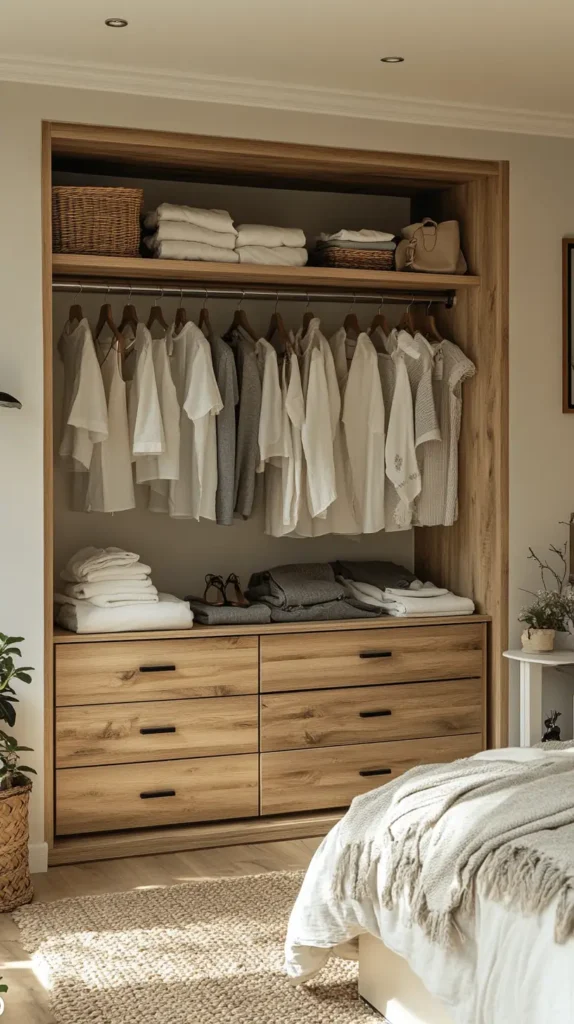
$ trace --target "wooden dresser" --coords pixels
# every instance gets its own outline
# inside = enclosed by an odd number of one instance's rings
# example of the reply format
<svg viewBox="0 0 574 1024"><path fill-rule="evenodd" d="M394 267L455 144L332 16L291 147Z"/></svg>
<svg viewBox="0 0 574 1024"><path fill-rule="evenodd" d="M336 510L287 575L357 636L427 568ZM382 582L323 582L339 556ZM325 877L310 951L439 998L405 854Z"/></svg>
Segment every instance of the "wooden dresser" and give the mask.
<svg viewBox="0 0 574 1024"><path fill-rule="evenodd" d="M319 833L330 826L355 795L379 785L419 763L450 760L475 753L485 745L486 618L475 616L463 619L305 624L279 626L198 628L174 634L127 634L104 638L82 637L58 631L55 637L55 778L53 863L242 841Z"/></svg>

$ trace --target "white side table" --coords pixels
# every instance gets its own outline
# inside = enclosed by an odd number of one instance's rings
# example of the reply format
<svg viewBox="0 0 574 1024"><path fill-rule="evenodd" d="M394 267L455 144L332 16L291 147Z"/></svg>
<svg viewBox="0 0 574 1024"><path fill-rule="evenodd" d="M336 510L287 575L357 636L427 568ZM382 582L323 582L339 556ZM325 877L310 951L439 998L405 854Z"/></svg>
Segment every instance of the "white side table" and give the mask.
<svg viewBox="0 0 574 1024"><path fill-rule="evenodd" d="M556 651L536 654L521 650L505 651L503 656L520 663L520 747L528 747L541 741L542 735L543 712L542 707L542 693L543 667L557 667L565 665L574 665L574 651Z"/></svg>

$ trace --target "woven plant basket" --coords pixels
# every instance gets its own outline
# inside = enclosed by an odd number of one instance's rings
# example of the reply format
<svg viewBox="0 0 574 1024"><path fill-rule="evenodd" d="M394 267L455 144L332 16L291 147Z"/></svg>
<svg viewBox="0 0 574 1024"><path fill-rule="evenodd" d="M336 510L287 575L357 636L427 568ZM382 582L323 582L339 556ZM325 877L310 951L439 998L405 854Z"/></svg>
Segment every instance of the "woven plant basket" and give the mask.
<svg viewBox="0 0 574 1024"><path fill-rule="evenodd" d="M52 210L53 250L58 253L89 254L116 256L138 256L140 243L140 216L143 200L143 190L132 188L54 186L52 190Z"/></svg>
<svg viewBox="0 0 574 1024"><path fill-rule="evenodd" d="M28 807L31 784L0 791L0 912L7 912L31 901L33 897L33 890L29 870L28 846L29 832Z"/></svg>
<svg viewBox="0 0 574 1024"><path fill-rule="evenodd" d="M364 250L348 248L327 248L316 251L316 265L349 269L365 269L386 271L393 270L395 254L394 250Z"/></svg>

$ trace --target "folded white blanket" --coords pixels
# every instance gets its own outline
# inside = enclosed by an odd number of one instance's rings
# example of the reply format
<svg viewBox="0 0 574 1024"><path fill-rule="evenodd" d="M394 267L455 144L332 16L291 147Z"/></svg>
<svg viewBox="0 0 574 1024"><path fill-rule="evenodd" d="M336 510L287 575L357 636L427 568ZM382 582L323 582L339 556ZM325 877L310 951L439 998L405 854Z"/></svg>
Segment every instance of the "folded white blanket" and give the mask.
<svg viewBox="0 0 574 1024"><path fill-rule="evenodd" d="M106 608L122 607L137 604L154 604L158 602L158 593L156 588L152 586L146 592L123 592L111 594L94 595L92 598L77 598L69 595L55 593L54 600L56 604L68 604L79 605L90 604L97 607Z"/></svg>
<svg viewBox="0 0 574 1024"><path fill-rule="evenodd" d="M369 229L351 230L343 229L337 232L329 234L325 233L321 233L317 238L321 241L339 241L372 242L388 242L393 241L395 235L392 233Z"/></svg>
<svg viewBox="0 0 574 1024"><path fill-rule="evenodd" d="M237 252L231 249L199 242L168 240L159 242L154 250L155 256L161 259L235 263L240 262Z"/></svg>
<svg viewBox="0 0 574 1024"><path fill-rule="evenodd" d="M117 608L99 608L88 602L67 603L57 606L57 623L70 631L80 633L116 632L129 631L177 629L191 627L193 623L193 614L188 603L168 594L160 594L158 603L150 604L138 604Z"/></svg>
<svg viewBox="0 0 574 1024"><path fill-rule="evenodd" d="M475 606L471 599L457 596L449 592L447 595L423 600L416 597L407 597L391 599L382 602L382 606L389 615L397 617L408 616L457 615L472 614Z"/></svg>
<svg viewBox="0 0 574 1024"><path fill-rule="evenodd" d="M80 581L87 578L87 573L92 570L98 570L112 567L132 565L139 561L139 555L116 547L100 548L89 546L78 551L67 563L66 570Z"/></svg>
<svg viewBox="0 0 574 1024"><path fill-rule="evenodd" d="M153 586L150 576L143 579L129 579L107 580L107 581L76 584L69 583L64 586L62 591L64 595L81 600L91 600L96 597L123 594L157 593L157 589Z"/></svg>
<svg viewBox="0 0 574 1024"><path fill-rule="evenodd" d="M230 214L226 211L215 209L206 209L166 203L161 203L156 210L147 214L144 220L145 228L154 229L163 221L183 221L218 232L227 232L237 235L237 231L234 226Z"/></svg>
<svg viewBox="0 0 574 1024"><path fill-rule="evenodd" d="M273 247L257 246L244 246L236 250L240 263L247 264L274 265L297 266L303 266L307 263L308 253L306 249L286 246Z"/></svg>
<svg viewBox="0 0 574 1024"><path fill-rule="evenodd" d="M155 234L144 237L144 242L150 249L155 250L159 242L166 241L186 241L199 242L233 250L235 246L236 237L234 233L230 232L215 231L201 226L181 221L160 221Z"/></svg>
<svg viewBox="0 0 574 1024"><path fill-rule="evenodd" d="M421 584L418 588L413 582L413 585L407 589L386 588L383 593L387 597L404 597L425 599L444 596L450 593L446 588L439 588L430 583Z"/></svg>
<svg viewBox="0 0 574 1024"><path fill-rule="evenodd" d="M83 579L78 579L78 577L65 569L60 573L60 578L66 582L74 583L83 582L93 582L131 580L146 580L151 574L151 566L138 562L133 565L121 566L99 569L89 570Z"/></svg>
<svg viewBox="0 0 574 1024"><path fill-rule="evenodd" d="M305 247L306 239L303 230L296 228L277 227L265 225L243 224L238 227L236 247L253 246L276 247L283 246L295 248Z"/></svg>

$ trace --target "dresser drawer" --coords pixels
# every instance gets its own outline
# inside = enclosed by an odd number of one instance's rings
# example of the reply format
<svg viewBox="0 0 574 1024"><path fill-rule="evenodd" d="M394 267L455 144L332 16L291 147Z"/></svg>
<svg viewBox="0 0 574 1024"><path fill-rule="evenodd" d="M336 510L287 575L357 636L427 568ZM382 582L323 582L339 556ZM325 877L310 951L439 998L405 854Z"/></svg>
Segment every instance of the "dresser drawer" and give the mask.
<svg viewBox="0 0 574 1024"><path fill-rule="evenodd" d="M265 692L282 691L441 679L479 677L483 671L485 627L480 622L461 625L387 628L362 630L345 630L297 635L261 636L261 690Z"/></svg>
<svg viewBox="0 0 574 1024"><path fill-rule="evenodd" d="M279 814L348 806L355 796L381 785L420 763L447 762L476 753L482 748L481 734L440 738L386 742L281 752L265 753L261 756L261 814Z"/></svg>
<svg viewBox="0 0 574 1024"><path fill-rule="evenodd" d="M258 693L258 641L256 637L231 637L227 638L124 641L62 645L56 648L56 706L62 706L164 699L204 697Z"/></svg>
<svg viewBox="0 0 574 1024"><path fill-rule="evenodd" d="M270 694L261 697L261 750L269 751L363 743L392 739L408 739L480 732L482 728L482 683L480 679L448 680L448 681L375 686Z"/></svg>
<svg viewBox="0 0 574 1024"><path fill-rule="evenodd" d="M62 835L258 816L258 754L245 754L235 756L182 759L151 763L60 769L56 773L56 834Z"/></svg>
<svg viewBox="0 0 574 1024"><path fill-rule="evenodd" d="M257 695L246 696L164 701L150 701L105 705L88 705L58 708L56 712L56 768L62 768L217 755L258 752L258 720Z"/></svg>

